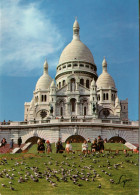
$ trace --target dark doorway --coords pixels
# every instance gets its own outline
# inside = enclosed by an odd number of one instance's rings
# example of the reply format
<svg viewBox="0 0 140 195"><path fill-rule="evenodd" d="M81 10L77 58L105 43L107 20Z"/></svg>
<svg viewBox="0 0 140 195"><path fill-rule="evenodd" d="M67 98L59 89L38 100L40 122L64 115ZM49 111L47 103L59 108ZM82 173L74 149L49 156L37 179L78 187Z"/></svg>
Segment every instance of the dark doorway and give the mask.
<svg viewBox="0 0 140 195"><path fill-rule="evenodd" d="M27 139L25 143L31 142L33 144L37 144L38 139L40 139L44 142L46 141L41 138L36 136L33 137L31 137Z"/></svg>
<svg viewBox="0 0 140 195"><path fill-rule="evenodd" d="M108 140L108 143L121 143L125 144L126 141L122 138L118 136L115 136L113 137Z"/></svg>
<svg viewBox="0 0 140 195"><path fill-rule="evenodd" d="M83 143L85 139L85 138L79 135L73 135L69 137L68 137L66 141L64 142L70 141L68 142L77 143Z"/></svg>

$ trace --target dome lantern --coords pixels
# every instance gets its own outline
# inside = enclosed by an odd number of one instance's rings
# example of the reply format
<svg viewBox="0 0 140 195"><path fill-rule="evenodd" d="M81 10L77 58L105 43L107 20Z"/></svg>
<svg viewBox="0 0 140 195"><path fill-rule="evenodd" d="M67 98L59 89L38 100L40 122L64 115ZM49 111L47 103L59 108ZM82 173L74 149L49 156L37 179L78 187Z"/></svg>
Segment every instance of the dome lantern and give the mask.
<svg viewBox="0 0 140 195"><path fill-rule="evenodd" d="M103 72L107 72L107 63L105 57L104 58L102 64Z"/></svg>
<svg viewBox="0 0 140 195"><path fill-rule="evenodd" d="M73 25L73 40L80 40L79 32L80 28L77 20L77 16L75 19L75 21Z"/></svg>
<svg viewBox="0 0 140 195"><path fill-rule="evenodd" d="M45 60L44 65L44 74L48 74L48 65L47 60Z"/></svg>

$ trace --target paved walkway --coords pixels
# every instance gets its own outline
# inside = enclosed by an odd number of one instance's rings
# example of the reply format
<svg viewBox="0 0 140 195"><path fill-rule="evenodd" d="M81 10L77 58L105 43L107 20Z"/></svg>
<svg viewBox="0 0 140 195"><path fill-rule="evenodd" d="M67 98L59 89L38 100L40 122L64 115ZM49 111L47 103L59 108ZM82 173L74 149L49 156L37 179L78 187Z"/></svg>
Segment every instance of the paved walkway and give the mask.
<svg viewBox="0 0 140 195"><path fill-rule="evenodd" d="M5 146L0 147L0 152L1 154L8 153L12 152L12 149L10 149L10 144L6 144ZM18 147L18 144L14 144L14 145L13 149ZM24 145L26 144L21 144L21 149Z"/></svg>

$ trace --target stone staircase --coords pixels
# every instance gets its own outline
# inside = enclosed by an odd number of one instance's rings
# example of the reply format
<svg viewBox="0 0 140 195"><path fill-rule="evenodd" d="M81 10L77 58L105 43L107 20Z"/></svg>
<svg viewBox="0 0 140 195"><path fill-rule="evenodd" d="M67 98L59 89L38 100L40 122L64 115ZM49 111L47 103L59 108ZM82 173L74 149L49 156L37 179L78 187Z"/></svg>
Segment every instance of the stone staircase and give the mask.
<svg viewBox="0 0 140 195"><path fill-rule="evenodd" d="M14 145L13 149L11 149L10 148L10 144L6 144L5 146L0 147L0 154L9 153L13 152L11 151L16 148L18 148L18 144L14 144ZM21 144L21 148L24 147L25 144Z"/></svg>

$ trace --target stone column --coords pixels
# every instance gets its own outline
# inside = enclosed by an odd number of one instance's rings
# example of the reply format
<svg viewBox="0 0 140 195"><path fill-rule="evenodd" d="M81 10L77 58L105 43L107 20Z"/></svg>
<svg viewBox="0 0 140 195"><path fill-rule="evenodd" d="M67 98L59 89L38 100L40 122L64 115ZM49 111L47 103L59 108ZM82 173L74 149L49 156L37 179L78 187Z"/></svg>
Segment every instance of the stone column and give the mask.
<svg viewBox="0 0 140 195"><path fill-rule="evenodd" d="M70 103L68 101L66 104L66 116L70 116Z"/></svg>
<svg viewBox="0 0 140 195"><path fill-rule="evenodd" d="M101 88L100 93L100 101L102 104L103 100L103 92Z"/></svg>
<svg viewBox="0 0 140 195"><path fill-rule="evenodd" d="M109 101L112 102L111 93L111 89L109 89Z"/></svg>
<svg viewBox="0 0 140 195"><path fill-rule="evenodd" d="M76 102L76 114L78 117L79 113L79 102Z"/></svg>

